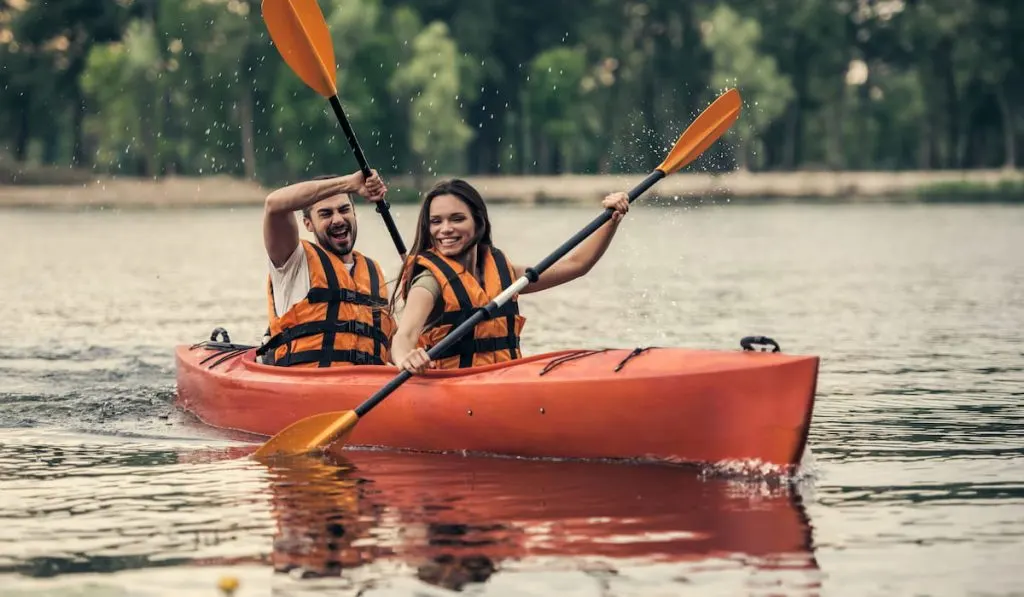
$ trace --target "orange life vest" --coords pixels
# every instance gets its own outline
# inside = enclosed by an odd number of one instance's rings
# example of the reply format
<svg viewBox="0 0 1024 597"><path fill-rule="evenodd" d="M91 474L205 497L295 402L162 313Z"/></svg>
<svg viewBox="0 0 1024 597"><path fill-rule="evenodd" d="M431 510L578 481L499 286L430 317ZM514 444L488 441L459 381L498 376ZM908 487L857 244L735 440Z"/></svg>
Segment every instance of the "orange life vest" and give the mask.
<svg viewBox="0 0 1024 597"><path fill-rule="evenodd" d="M439 322L428 322L431 326L420 334L418 346L428 350L440 342L452 330L470 317L513 283L513 267L501 251L493 247L483 253L483 286L460 264L432 250L418 255L414 264L430 271L438 282L444 303L444 311ZM521 358L520 337L526 319L519 314L517 299L513 298L503 305L493 317L480 322L458 342L433 361L435 367L441 369L463 368L503 362Z"/></svg>
<svg viewBox="0 0 1024 597"><path fill-rule="evenodd" d="M390 343L395 330L395 321L387 310L387 289L380 266L373 260L353 250L354 266L350 276L344 261L309 241L301 240L308 262L310 289L305 298L295 304L279 318L276 314L272 285L268 279L269 332L271 337L257 352L264 357L264 363L281 366L299 366L328 367L342 365L382 365L390 363Z"/></svg>

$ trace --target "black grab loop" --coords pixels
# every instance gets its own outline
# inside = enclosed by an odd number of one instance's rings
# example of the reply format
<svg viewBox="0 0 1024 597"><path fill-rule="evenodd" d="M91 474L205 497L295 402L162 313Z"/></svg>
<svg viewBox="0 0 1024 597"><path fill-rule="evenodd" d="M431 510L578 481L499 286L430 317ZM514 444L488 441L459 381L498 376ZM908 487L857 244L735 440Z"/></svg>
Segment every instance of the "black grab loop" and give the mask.
<svg viewBox="0 0 1024 597"><path fill-rule="evenodd" d="M212 332L209 340L199 342L190 346L190 350L194 350L198 348L202 348L215 351L220 354L227 352L243 352L256 347L251 345L235 344L230 341L230 337L225 329L221 327L217 327ZM203 364L211 357L208 357L199 363ZM217 341L218 334L222 339L222 341Z"/></svg>
<svg viewBox="0 0 1024 597"><path fill-rule="evenodd" d="M225 328L221 327L216 327L212 332L210 338L210 342L217 342L217 338L218 334L221 334L223 339L222 342L226 344L230 344L231 342L228 333Z"/></svg>
<svg viewBox="0 0 1024 597"><path fill-rule="evenodd" d="M781 350L779 345L771 338L764 336L748 336L741 339L740 344L744 351L755 351L754 345L766 347L759 352L767 352L767 347L772 345L773 349L769 352L780 352Z"/></svg>

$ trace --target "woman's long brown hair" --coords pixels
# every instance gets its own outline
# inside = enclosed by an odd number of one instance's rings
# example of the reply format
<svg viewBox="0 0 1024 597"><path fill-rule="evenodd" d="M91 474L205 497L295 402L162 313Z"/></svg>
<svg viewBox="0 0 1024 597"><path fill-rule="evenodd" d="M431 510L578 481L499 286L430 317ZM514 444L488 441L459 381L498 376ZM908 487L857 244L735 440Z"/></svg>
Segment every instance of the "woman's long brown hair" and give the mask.
<svg viewBox="0 0 1024 597"><path fill-rule="evenodd" d="M391 300L391 311L394 312L398 297L406 300L412 284L415 263L417 256L433 248L434 242L430 232L430 208L433 198L444 195L453 195L466 204L474 221L476 232L468 250L478 250L478 263L481 249L486 249L492 244L491 235L491 227L486 205L478 191L463 179L452 179L439 182L426 194L419 213L414 240L403 266L399 279L395 286Z"/></svg>

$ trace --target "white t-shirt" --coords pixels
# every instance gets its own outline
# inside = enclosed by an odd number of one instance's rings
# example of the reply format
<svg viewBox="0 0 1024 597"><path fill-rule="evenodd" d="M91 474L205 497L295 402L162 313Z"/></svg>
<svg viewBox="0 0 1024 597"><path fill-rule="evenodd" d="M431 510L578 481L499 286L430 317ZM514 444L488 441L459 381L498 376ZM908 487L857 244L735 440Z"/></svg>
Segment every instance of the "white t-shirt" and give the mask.
<svg viewBox="0 0 1024 597"><path fill-rule="evenodd" d="M279 269L268 259L269 272L273 290L275 310L278 317L282 315L295 304L304 299L310 289L308 263L305 250L300 242L284 264ZM354 266L354 262L346 264L350 275Z"/></svg>

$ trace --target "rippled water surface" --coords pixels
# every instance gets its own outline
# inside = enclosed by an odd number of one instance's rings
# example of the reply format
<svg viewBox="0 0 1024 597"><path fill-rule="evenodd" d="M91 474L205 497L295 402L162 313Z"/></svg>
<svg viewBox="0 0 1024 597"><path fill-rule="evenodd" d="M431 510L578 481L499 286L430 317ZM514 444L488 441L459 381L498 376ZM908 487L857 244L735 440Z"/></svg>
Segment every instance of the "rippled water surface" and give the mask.
<svg viewBox="0 0 1024 597"><path fill-rule="evenodd" d="M796 482L663 466L538 461L361 451L269 469L246 458L253 440L208 429L174 407L173 345L201 341L215 326L226 326L236 342L256 343L266 323L260 209L116 212L0 211L0 466L0 595L218 595L217 580L229 574L241 583L234 595L436 595L455 591L487 595L676 595L685 594L1024 595L1024 242L1024 208L1014 206L733 204L657 208L640 204L632 210L604 260L587 277L546 293L523 297L526 352L571 348L674 346L734 350L743 335L769 334L788 352L819 355L822 361L808 456ZM594 208L493 206L495 241L519 263L536 262L596 215ZM393 273L398 265L382 223L365 207L360 210L359 246ZM400 228L410 243L413 211L394 207Z"/></svg>

